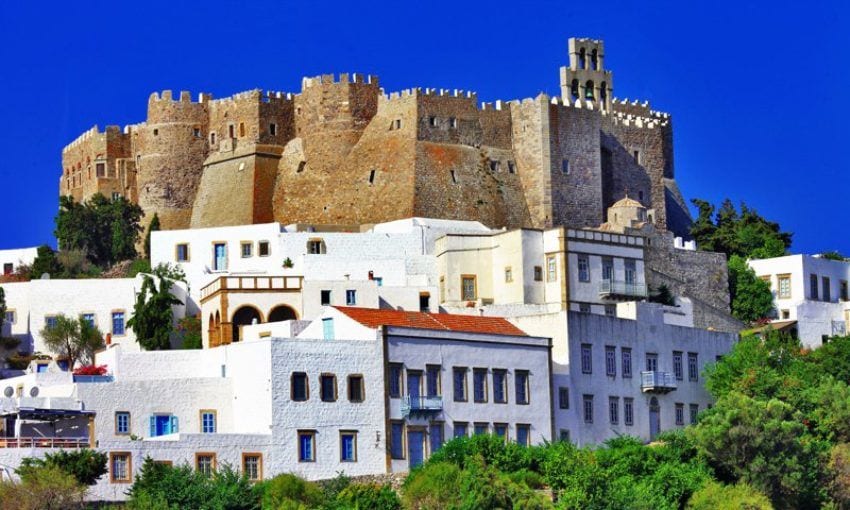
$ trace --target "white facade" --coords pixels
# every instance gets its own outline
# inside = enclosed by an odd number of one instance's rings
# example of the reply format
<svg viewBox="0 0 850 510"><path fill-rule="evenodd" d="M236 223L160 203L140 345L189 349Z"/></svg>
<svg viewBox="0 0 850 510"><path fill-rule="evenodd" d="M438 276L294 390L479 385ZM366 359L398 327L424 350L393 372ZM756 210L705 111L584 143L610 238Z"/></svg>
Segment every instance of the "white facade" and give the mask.
<svg viewBox="0 0 850 510"><path fill-rule="evenodd" d="M0 250L0 276L15 274L21 265L31 265L37 256L37 247L25 248Z"/></svg>
<svg viewBox="0 0 850 510"><path fill-rule="evenodd" d="M792 255L782 257L747 261L758 276L769 283L773 294L776 311L775 322L787 325L789 321L796 321L796 331L802 343L810 348L820 346L827 337L835 335L846 335L850 329L850 292L847 285L850 280L850 262L831 260L809 255Z"/></svg>

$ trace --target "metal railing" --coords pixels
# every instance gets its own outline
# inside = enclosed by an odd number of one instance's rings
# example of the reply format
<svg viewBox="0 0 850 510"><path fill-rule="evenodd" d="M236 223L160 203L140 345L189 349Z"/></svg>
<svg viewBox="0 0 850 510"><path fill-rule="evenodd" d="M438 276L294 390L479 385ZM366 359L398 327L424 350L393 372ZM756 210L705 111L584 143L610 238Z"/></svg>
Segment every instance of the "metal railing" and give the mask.
<svg viewBox="0 0 850 510"><path fill-rule="evenodd" d="M637 283L615 280L603 280L599 286L599 294L602 296L614 295L645 298L647 295L646 285L641 283Z"/></svg>
<svg viewBox="0 0 850 510"><path fill-rule="evenodd" d="M90 446L89 438L67 438L45 437L22 437L18 438L0 438L0 448L86 448Z"/></svg>
<svg viewBox="0 0 850 510"><path fill-rule="evenodd" d="M675 375L669 372L655 371L643 371L641 374L641 388L643 392L660 392L664 393L675 390L677 387L677 381Z"/></svg>
<svg viewBox="0 0 850 510"><path fill-rule="evenodd" d="M443 407L442 397L440 396L415 397L408 395L403 397L401 406L401 410L403 417L408 417L411 413L432 412L437 412L442 411Z"/></svg>

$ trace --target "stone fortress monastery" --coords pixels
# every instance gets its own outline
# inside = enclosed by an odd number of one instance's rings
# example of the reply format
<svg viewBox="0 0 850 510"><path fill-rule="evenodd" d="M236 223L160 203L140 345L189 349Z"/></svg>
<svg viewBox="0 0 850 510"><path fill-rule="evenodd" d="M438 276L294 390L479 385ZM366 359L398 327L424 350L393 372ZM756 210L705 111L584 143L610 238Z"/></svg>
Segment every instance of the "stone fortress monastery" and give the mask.
<svg viewBox="0 0 850 510"><path fill-rule="evenodd" d="M602 41L570 39L570 65L561 69L562 95L478 106L474 93L414 89L385 95L374 78L357 75L304 79L301 94L247 92L222 100L153 94L145 124L91 131L65 148L60 193L82 200L96 193L125 196L141 205L148 219L157 213L165 229L152 234L150 263L179 265L188 281L174 283L174 319L196 315L202 322L203 348L144 351L127 324L143 278L71 280L48 279L3 284L8 308L2 336L18 337L25 351L47 353L40 332L59 314L84 317L107 334L107 347L94 360L109 367L105 376L74 376L62 358L34 360L26 370L0 370L0 476L12 476L21 459L63 448L93 447L109 453L109 473L91 490L93 499L123 500L145 457L208 471L225 462L257 480L292 471L311 479L406 472L454 437L488 432L525 445L561 439L589 445L624 433L650 440L661 431L690 424L712 402L702 383L703 368L730 350L741 326L730 314L725 256L698 250L686 236L690 218L673 176L671 119L643 104L613 99L613 74L605 69ZM32 260L34 250L0 251L4 273ZM676 296L672 305L649 302L649 296L663 284Z"/></svg>

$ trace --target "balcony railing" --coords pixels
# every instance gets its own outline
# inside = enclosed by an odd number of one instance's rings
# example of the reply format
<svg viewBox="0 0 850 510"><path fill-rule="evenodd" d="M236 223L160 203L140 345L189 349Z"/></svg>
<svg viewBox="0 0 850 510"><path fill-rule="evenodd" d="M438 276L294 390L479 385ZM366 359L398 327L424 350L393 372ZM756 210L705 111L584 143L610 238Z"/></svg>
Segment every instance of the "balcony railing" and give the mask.
<svg viewBox="0 0 850 510"><path fill-rule="evenodd" d="M0 438L0 448L88 448L90 445L88 438L67 438L45 437L23 437L19 438Z"/></svg>
<svg viewBox="0 0 850 510"><path fill-rule="evenodd" d="M641 374L641 390L645 393L668 393L677 389L677 381L675 375L669 372L653 371L643 371Z"/></svg>
<svg viewBox="0 0 850 510"><path fill-rule="evenodd" d="M603 298L621 299L636 298L647 298L646 284L614 280L604 280L600 283L599 290L599 295Z"/></svg>
<svg viewBox="0 0 850 510"><path fill-rule="evenodd" d="M204 301L219 292L238 292L242 291L249 292L276 291L297 291L301 290L303 277L299 276L222 276L217 278L201 289L201 300Z"/></svg>
<svg viewBox="0 0 850 510"><path fill-rule="evenodd" d="M403 398L401 408L402 416L406 417L412 414L425 413L436 413L442 411L443 406L442 397L440 396L418 397L408 395Z"/></svg>

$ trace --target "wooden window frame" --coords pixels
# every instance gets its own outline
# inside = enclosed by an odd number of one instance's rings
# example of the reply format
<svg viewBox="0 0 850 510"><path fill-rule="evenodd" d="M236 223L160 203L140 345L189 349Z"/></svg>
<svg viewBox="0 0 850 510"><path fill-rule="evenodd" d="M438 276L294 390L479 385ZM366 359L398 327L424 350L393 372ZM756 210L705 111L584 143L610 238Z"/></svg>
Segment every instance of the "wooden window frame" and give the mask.
<svg viewBox="0 0 850 510"><path fill-rule="evenodd" d="M404 420L390 420L389 435L389 442L390 458L394 460L405 460L407 457L407 428ZM397 457L393 456L393 445L394 437L393 432L393 425L401 425L401 442L400 449L401 447L400 455Z"/></svg>
<svg viewBox="0 0 850 510"><path fill-rule="evenodd" d="M792 287L792 281L790 272L785 274L777 274L777 299L791 299L793 294ZM788 290L787 294L782 293L782 282L786 278L788 282Z"/></svg>
<svg viewBox="0 0 850 510"><path fill-rule="evenodd" d="M218 433L217 409L199 409L199 429L200 433L205 434L214 434ZM211 413L213 416L213 432L204 432L203 416L208 413Z"/></svg>
<svg viewBox="0 0 850 510"><path fill-rule="evenodd" d="M461 297L460 295L462 301L476 301L478 298L477 275L471 274L460 274L460 289ZM473 286L473 291L474 293L472 298L467 298L464 294L464 280L472 278Z"/></svg>
<svg viewBox="0 0 850 510"><path fill-rule="evenodd" d="M190 262L191 260L190 247L190 243L175 243L174 254L174 259L176 263ZM185 246L186 258L181 260L179 257L179 247Z"/></svg>
<svg viewBox="0 0 850 510"><path fill-rule="evenodd" d="M271 257L271 245L270 241L266 240L259 240L257 243L257 257ZM266 249L266 254L264 255L261 248L265 243Z"/></svg>
<svg viewBox="0 0 850 510"><path fill-rule="evenodd" d="M514 372L514 379L515 401L515 405L531 405L531 398L530 377L531 373L530 370L524 369L515 369ZM519 395L516 394L516 387L517 389L516 378L520 375L524 375L524 396L525 400L524 402L519 399Z"/></svg>
<svg viewBox="0 0 850 510"><path fill-rule="evenodd" d="M392 398L403 398L405 386L404 375L404 367L403 363L398 363L392 362L388 363L387 374L387 394ZM390 389L390 382L392 379L392 372L393 368L398 368L398 394L393 394Z"/></svg>
<svg viewBox="0 0 850 510"><path fill-rule="evenodd" d="M294 402L306 402L310 400L310 392L309 377L307 373L298 371L299 372L292 372L290 378L290 400ZM302 400L295 400L295 388L294 381L296 375L303 375L305 379L305 398Z"/></svg>
<svg viewBox="0 0 850 510"><path fill-rule="evenodd" d="M319 379L319 383L320 401L326 403L332 403L338 401L338 384L336 375L333 373L329 373L325 372L320 374ZM324 397L324 392L323 379L328 377L332 378L333 384L333 396L332 400L326 400Z"/></svg>
<svg viewBox="0 0 850 510"><path fill-rule="evenodd" d="M115 411L114 416L114 434L118 436L130 436L132 433L132 415L130 411ZM128 418L127 419L127 432L119 432L118 427L118 414L126 414Z"/></svg>
<svg viewBox="0 0 850 510"><path fill-rule="evenodd" d="M252 241L240 241L240 258L245 259L254 257L254 250ZM249 253L247 256L244 251L245 247L249 247Z"/></svg>
<svg viewBox="0 0 850 510"><path fill-rule="evenodd" d="M296 431L297 443L297 455L298 463L317 463L317 443L316 439L317 431L312 429L300 429ZM302 435L307 435L311 437L311 450L312 458L304 460L301 454L301 439Z"/></svg>
<svg viewBox="0 0 850 510"><path fill-rule="evenodd" d="M497 427L504 427L504 436L502 438L505 443L508 443L510 434L510 427L508 423L504 422L494 422L492 425L492 434L497 437L499 437L497 431Z"/></svg>
<svg viewBox="0 0 850 510"><path fill-rule="evenodd" d="M424 371L425 377L424 383L425 385L425 391L424 393L426 397L433 396L442 396L442 366L434 364L426 364L425 373ZM428 380L429 375L432 370L436 370L437 377L436 384L436 389L437 391L435 395L429 395Z"/></svg>
<svg viewBox="0 0 850 510"><path fill-rule="evenodd" d="M512 266L507 266L504 268L505 278L505 283L513 283L513 275Z"/></svg>
<svg viewBox="0 0 850 510"><path fill-rule="evenodd" d="M557 258L555 254L547 254L546 257L546 265L545 269L546 273L546 282L549 283L558 282ZM550 271L550 267L553 269Z"/></svg>
<svg viewBox="0 0 850 510"><path fill-rule="evenodd" d="M472 367L473 381L473 397L472 399L473 403L489 403L489 392L488 375L489 371L487 368L479 367ZM483 399L477 399L475 393L475 376L476 372L481 373L482 371L484 375L483 379L484 383Z"/></svg>
<svg viewBox="0 0 850 510"><path fill-rule="evenodd" d="M468 375L469 371L469 367L463 366L452 366L452 396L454 402L468 402L469 400ZM457 398L455 391L455 374L458 372L462 372L463 376L463 398L461 399Z"/></svg>
<svg viewBox="0 0 850 510"><path fill-rule="evenodd" d="M263 480L263 454L259 452L243 452L241 455L241 460L242 472L250 482L258 482ZM247 473L245 468L246 464L246 457L258 457L257 473L258 477L255 479L247 478Z"/></svg>
<svg viewBox="0 0 850 510"><path fill-rule="evenodd" d="M217 454L214 452L203 451L205 452L195 452L194 457L195 462L194 467L196 471L200 471L199 466L199 461L201 457L211 457L211 474L216 471L217 467Z"/></svg>
<svg viewBox="0 0 850 510"><path fill-rule="evenodd" d="M493 382L493 404L508 404L509 400L508 393L509 393L508 374L508 370L501 368L493 368L491 371ZM496 397L496 386L497 388L496 380L497 374L501 374L502 378L502 389L503 397L500 401Z"/></svg>
<svg viewBox="0 0 850 510"><path fill-rule="evenodd" d="M346 379L346 383L347 385L346 390L349 403L361 403L366 400L366 396L365 379L364 375L359 373L349 374ZM360 395L360 399L352 399L352 393L351 395L352 385L352 378L359 379Z"/></svg>
<svg viewBox="0 0 850 510"><path fill-rule="evenodd" d="M109 453L109 479L110 483L117 484L119 483L126 484L132 483L133 476L132 475L132 453L128 451L113 451ZM119 479L115 478L114 467L114 459L119 456L127 456L127 477Z"/></svg>
<svg viewBox="0 0 850 510"><path fill-rule="evenodd" d="M358 451L358 430L339 430L339 441L340 463L354 463L358 462L359 458ZM343 458L343 435L352 435L354 443L353 459L349 460Z"/></svg>

